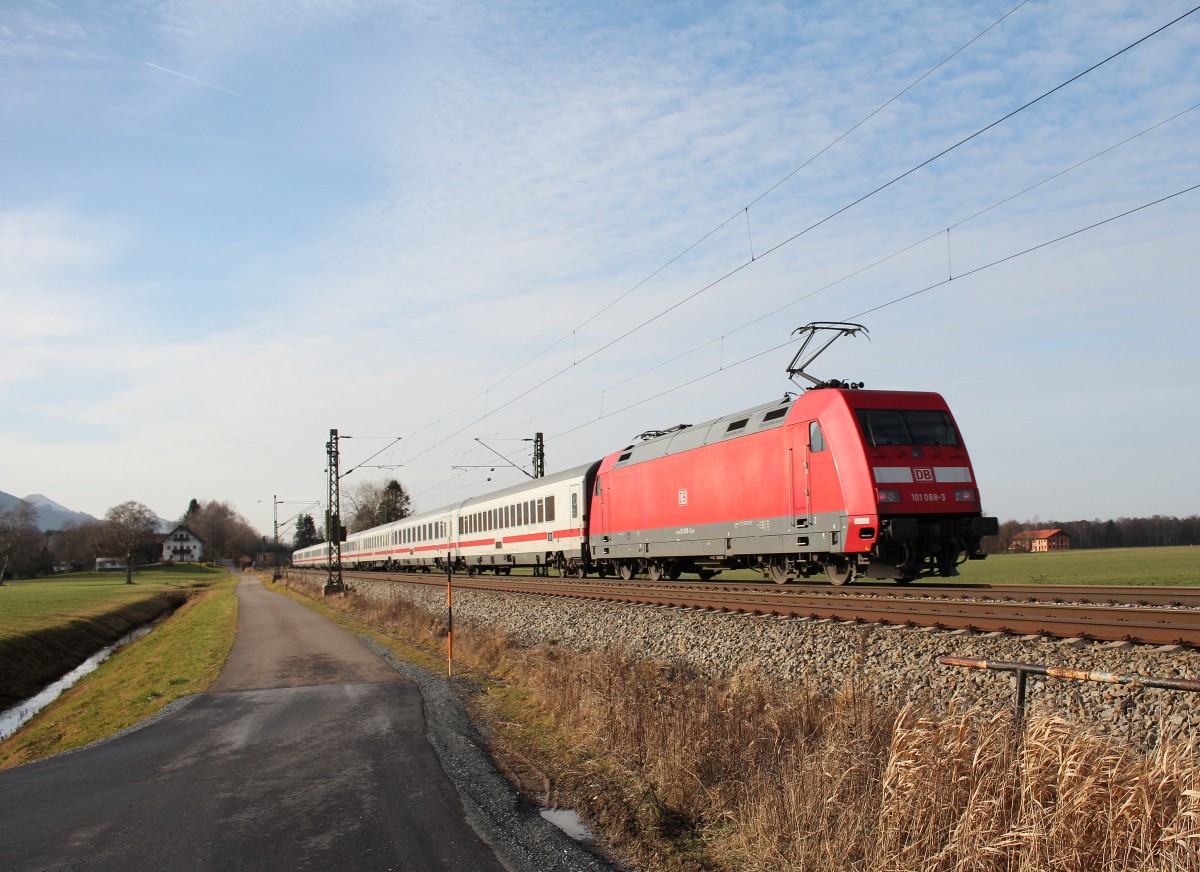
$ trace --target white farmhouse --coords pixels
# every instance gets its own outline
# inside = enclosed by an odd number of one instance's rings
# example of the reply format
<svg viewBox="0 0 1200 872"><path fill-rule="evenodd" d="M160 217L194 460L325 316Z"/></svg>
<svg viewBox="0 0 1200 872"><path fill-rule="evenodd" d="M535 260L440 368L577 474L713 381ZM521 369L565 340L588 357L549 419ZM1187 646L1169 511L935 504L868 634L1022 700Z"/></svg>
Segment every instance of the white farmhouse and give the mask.
<svg viewBox="0 0 1200 872"><path fill-rule="evenodd" d="M162 563L183 562L200 562L203 556L204 542L200 537L185 526L179 525L166 535L162 544Z"/></svg>

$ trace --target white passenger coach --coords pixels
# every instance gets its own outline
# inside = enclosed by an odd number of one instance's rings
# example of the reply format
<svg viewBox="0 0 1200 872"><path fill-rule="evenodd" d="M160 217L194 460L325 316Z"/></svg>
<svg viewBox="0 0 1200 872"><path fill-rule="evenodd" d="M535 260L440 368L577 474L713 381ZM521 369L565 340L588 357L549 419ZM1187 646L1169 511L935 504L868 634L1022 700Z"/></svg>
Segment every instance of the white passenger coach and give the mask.
<svg viewBox="0 0 1200 872"><path fill-rule="evenodd" d="M342 567L381 570L411 568L427 571L444 571L448 561L459 572L509 574L514 567L530 567L539 573L553 570L582 577L585 571L586 516L587 496L599 465L598 461L465 501L447 508L416 514L399 521L351 534L342 545ZM324 567L330 558L328 542L294 552L293 566Z"/></svg>

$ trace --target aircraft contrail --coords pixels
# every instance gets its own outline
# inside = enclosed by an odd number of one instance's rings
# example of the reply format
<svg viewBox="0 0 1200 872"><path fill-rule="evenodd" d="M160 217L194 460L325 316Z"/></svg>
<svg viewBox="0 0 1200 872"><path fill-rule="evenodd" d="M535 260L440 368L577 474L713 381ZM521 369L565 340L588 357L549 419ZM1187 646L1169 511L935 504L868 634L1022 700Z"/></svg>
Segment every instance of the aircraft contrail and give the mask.
<svg viewBox="0 0 1200 872"><path fill-rule="evenodd" d="M253 98L217 85L153 63L145 62L146 65L160 71L180 77L187 80L222 92L243 99L250 100L254 102L260 102Z"/></svg>

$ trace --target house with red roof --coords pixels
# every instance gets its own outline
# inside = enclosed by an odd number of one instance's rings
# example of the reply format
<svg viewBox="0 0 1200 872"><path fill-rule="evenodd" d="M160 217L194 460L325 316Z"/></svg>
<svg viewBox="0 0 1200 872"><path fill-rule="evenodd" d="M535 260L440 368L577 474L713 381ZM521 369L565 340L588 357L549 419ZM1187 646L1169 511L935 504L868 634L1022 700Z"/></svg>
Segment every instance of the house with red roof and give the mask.
<svg viewBox="0 0 1200 872"><path fill-rule="evenodd" d="M1069 534L1061 529L1044 529L1046 530L1025 531L1014 536L1010 546L1010 550L1032 552L1045 552L1067 550L1071 547Z"/></svg>

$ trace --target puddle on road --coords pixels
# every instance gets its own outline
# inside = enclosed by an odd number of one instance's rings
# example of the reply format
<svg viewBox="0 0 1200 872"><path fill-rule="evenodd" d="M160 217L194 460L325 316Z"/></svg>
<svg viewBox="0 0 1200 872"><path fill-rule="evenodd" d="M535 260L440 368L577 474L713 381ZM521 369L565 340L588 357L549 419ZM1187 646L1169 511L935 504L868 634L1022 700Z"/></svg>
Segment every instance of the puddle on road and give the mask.
<svg viewBox="0 0 1200 872"><path fill-rule="evenodd" d="M540 814L543 818L552 823L573 839L580 841L593 840L594 836L581 821L577 813L572 809L541 809Z"/></svg>
<svg viewBox="0 0 1200 872"><path fill-rule="evenodd" d="M145 636L157 625L157 621L131 631L116 642L94 654L70 672L45 688L34 696L0 713L0 741L8 738L35 715L82 678L94 670L118 649Z"/></svg>

